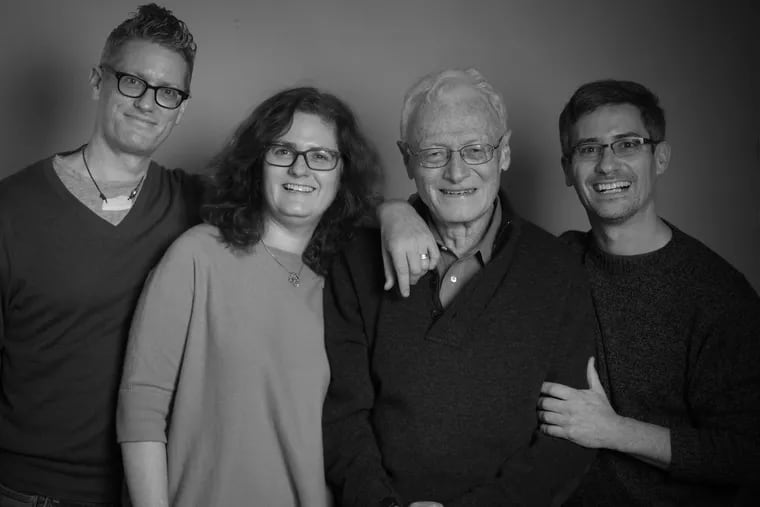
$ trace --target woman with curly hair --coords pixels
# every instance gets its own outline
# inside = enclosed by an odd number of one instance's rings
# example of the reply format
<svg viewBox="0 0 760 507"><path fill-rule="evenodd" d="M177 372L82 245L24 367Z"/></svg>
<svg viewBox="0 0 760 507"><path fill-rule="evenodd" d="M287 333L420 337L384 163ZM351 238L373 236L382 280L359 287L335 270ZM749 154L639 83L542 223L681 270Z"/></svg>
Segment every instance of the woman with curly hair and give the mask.
<svg viewBox="0 0 760 507"><path fill-rule="evenodd" d="M377 155L360 131L350 109L336 97L309 87L280 92L259 105L213 162L214 178L202 214L205 223L189 230L172 245L147 282L133 321L120 391L117 424L130 494L134 506L179 505L227 506L247 505L323 507L331 504L324 478L320 413L330 376L323 340L322 303L323 277L332 257L351 237L354 229L373 214L374 186L380 175Z"/></svg>

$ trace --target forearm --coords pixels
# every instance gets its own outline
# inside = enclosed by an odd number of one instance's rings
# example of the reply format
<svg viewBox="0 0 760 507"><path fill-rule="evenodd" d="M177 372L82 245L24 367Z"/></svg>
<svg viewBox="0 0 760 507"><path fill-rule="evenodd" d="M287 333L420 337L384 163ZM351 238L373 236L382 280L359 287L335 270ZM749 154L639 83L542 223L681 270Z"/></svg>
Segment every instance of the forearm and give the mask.
<svg viewBox="0 0 760 507"><path fill-rule="evenodd" d="M168 484L166 446L161 442L147 442L125 442L121 444L125 475L132 505L136 507L168 507Z"/></svg>
<svg viewBox="0 0 760 507"><path fill-rule="evenodd" d="M671 447L670 430L667 428L626 417L618 417L613 434L605 447L627 454L648 464L664 470L668 468L671 462Z"/></svg>

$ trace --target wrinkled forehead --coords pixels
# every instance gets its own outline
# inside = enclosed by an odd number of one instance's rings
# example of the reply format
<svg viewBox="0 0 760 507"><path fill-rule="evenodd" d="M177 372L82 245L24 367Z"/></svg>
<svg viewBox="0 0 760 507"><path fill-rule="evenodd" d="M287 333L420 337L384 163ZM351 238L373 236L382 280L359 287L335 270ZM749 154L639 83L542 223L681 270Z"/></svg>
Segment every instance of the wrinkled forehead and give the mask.
<svg viewBox="0 0 760 507"><path fill-rule="evenodd" d="M471 86L455 85L444 85L426 95L424 100L420 102L411 117L408 132L408 142L413 143L432 136L451 134L475 137L483 137L488 138L501 135L503 128L500 123L497 113L484 94Z"/></svg>

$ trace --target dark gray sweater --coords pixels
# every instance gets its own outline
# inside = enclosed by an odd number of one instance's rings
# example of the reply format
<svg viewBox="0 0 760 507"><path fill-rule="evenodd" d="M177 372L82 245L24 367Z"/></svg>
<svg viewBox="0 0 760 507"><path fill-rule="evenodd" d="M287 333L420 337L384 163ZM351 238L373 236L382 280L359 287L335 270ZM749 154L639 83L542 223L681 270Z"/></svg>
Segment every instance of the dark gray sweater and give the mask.
<svg viewBox="0 0 760 507"><path fill-rule="evenodd" d="M603 338L597 347L608 367L607 390L614 409L621 415L670 428L673 463L666 472L618 452L601 451L574 498L573 505L732 505L740 484L758 480L760 413L760 299L742 275L706 246L672 226L673 239L661 250L638 256L613 256L596 249L588 234L569 232L562 236L582 255L590 280Z"/></svg>
<svg viewBox="0 0 760 507"><path fill-rule="evenodd" d="M378 232L360 233L334 266L325 291L325 339L332 377L324 409L326 472L340 506L376 507L384 497L396 497L402 501L436 500L448 507L498 507L508 505L547 505L585 470L594 455L590 450L537 433L536 405L542 381L553 380L577 387L585 386L585 363L593 351L594 335L598 333L587 283L583 271L571 251L551 235L516 217L510 225L505 222L496 237L492 259L443 310L437 300L437 271L432 271L414 286L408 299L382 290L383 272Z"/></svg>

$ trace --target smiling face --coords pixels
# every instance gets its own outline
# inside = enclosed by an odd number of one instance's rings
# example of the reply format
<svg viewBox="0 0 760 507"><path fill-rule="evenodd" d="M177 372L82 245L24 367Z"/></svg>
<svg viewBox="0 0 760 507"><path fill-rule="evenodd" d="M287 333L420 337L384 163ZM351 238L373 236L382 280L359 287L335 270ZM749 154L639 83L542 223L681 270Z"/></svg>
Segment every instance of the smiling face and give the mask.
<svg viewBox="0 0 760 507"><path fill-rule="evenodd" d="M661 142L652 150L651 145L646 145L636 153L622 157L615 155L608 146L597 161L585 161L576 156L563 159L566 184L575 188L581 202L588 214L591 222L620 223L636 218L657 219L653 203L656 178L667 169L670 155L670 146L665 142ZM570 145L574 146L581 142L610 143L623 137L636 136L648 138L649 134L638 109L630 104L603 106L581 117L571 129Z"/></svg>
<svg viewBox="0 0 760 507"><path fill-rule="evenodd" d="M324 213L332 203L338 191L342 164L341 160L335 169L328 171L316 171L309 168L303 156L298 156L292 166L284 167L263 163L263 172L264 194L268 218L287 228L304 226L315 228ZM321 147L338 152L338 145L334 126L325 122L318 115L296 111L289 130L273 142L300 151Z"/></svg>
<svg viewBox="0 0 760 507"><path fill-rule="evenodd" d="M465 163L458 152L452 153L450 161L442 168L426 168L419 165L415 156L404 155L408 174L414 180L420 197L430 211L433 219L439 226L446 227L471 224L480 220L488 220L500 186L500 174L509 167L509 133L500 132L495 113L481 94L470 87L461 86L440 94L433 102L422 104L412 119L407 141L412 151L440 147L456 150L471 144L496 144L500 136L504 136L492 159L484 164L472 165Z"/></svg>
<svg viewBox="0 0 760 507"><path fill-rule="evenodd" d="M107 69L95 68L92 73L90 82L93 90L93 98L98 101L94 138L102 139L113 151L143 156L150 156L168 136L175 125L179 123L187 103L183 102L178 109L167 109L156 104L153 90L147 90L140 98L129 98L119 92L115 75ZM180 54L155 43L142 40L132 40L123 45L114 61L106 63L116 71L131 74L141 78L153 86L165 86L187 91L188 65Z"/></svg>

